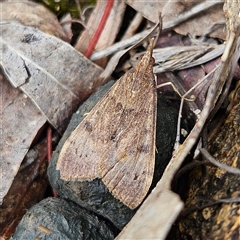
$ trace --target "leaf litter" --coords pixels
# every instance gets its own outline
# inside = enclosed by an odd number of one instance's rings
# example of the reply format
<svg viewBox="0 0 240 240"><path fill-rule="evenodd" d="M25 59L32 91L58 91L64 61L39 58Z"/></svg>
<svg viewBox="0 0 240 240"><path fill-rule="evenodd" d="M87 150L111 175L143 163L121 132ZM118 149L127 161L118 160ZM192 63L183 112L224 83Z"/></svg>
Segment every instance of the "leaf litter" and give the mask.
<svg viewBox="0 0 240 240"><path fill-rule="evenodd" d="M187 141L182 145L180 145L179 152L174 155L175 161L172 161L166 170L162 180L160 182L156 188L144 203L137 214L119 237L124 236L125 233L128 237L137 232L141 234L141 237L149 233L153 234L153 237L165 236L174 220L183 206L177 195L171 191L169 185L174 174L179 167L179 163L183 161L188 152L192 145L193 144L187 145L192 141L196 142L196 138L200 133L199 131L203 126L212 108L214 108L216 100L221 93L221 91L215 91L214 96L209 93L206 99L209 105L206 108L204 97L201 103L203 103L199 110L201 115L197 115L199 121L197 134L194 135L190 133ZM164 1L164 3L161 2L164 14L163 21L163 30L173 28L177 31L183 34L191 33L194 36L201 36L207 34L224 39L226 38L225 32L222 29L222 24L224 21L222 7L222 2L216 2L209 5L204 2L201 4L195 6L195 2L187 6L177 7L180 1L173 3ZM221 89L224 82L227 82L228 86L230 81L226 81L226 78L232 79L234 66L238 58L237 51L233 50L229 52L226 51L219 68L214 73L207 76L206 80L211 86L211 90L217 88ZM150 207L156 215L154 218L149 219L149 222L156 222L156 226L157 232L151 231L146 228L136 228L134 224L141 226L142 222L148 222L147 218ZM153 16L158 16L159 9L155 4L145 3L148 7L133 7L140 12L144 10L149 11L151 4L152 10L146 14L147 13L142 14L149 19ZM178 70L185 66L180 63L176 60L181 60L181 50L175 52L175 55L172 55L173 62L163 71L169 70L173 70L175 66L173 64L178 63ZM212 24L211 28L213 31L215 24L220 26L212 35L208 28L203 26L207 22L209 25L209 16L210 16ZM232 34L236 29L232 29L227 37L227 43L230 48L234 49L240 46L235 42L232 46L229 40L229 35L236 39ZM191 16L191 13L197 17L199 11L204 12L207 8L209 15L202 15L197 21L195 18L185 21ZM213 54L221 54L222 49L218 45L212 49L219 49ZM159 206L159 202L161 199L161 213L159 214L155 211ZM104 75L106 79L110 72L112 72L116 65L114 64L111 71ZM138 1L128 1L128 3L135 4L137 3L142 4ZM211 13L211 6L218 6L218 7ZM139 214L143 213L145 220L142 218L138 219ZM210 60L206 58L198 63L200 64ZM222 73L221 85L217 80ZM176 208L170 209L167 207L169 203ZM139 40L147 31L143 31L139 36ZM23 83L26 76L26 73L22 67L25 77L21 78ZM191 28L192 22L196 23L195 27ZM190 67L189 63L184 62L186 67ZM180 22L183 27L182 30L178 26ZM176 14L180 17L175 19L171 16L176 16ZM155 198L158 193L161 193L159 198ZM199 81L199 79L194 79L193 83ZM157 22L156 17L152 22ZM229 69L226 74L224 69ZM205 52L202 57L206 57ZM235 10L240 8L238 5ZM108 56L109 52L104 55ZM227 12L231 12L228 8ZM163 67L165 61L163 59ZM162 218L158 217L162 214ZM131 43L132 39L127 44ZM215 19L217 15L219 18ZM212 82L214 78L215 83ZM156 204L157 208L153 206ZM135 35L131 38L134 39ZM124 44L120 47L123 48ZM169 76L167 72L166 76ZM207 89L204 90L206 93Z"/></svg>

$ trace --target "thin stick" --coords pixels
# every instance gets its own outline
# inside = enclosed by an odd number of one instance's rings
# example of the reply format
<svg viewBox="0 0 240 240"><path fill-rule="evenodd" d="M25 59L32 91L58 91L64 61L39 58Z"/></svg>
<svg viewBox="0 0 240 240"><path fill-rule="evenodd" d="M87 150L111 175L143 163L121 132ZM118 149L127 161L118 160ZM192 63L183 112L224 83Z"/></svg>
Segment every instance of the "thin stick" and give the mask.
<svg viewBox="0 0 240 240"><path fill-rule="evenodd" d="M142 14L138 13L137 12L134 18L130 24L128 28L124 34L121 40L127 39L133 35L134 34L141 23L143 19L143 18Z"/></svg>
<svg viewBox="0 0 240 240"><path fill-rule="evenodd" d="M174 152L177 152L180 144L180 128L181 122L182 112L184 101L185 100L187 95L189 94L196 88L206 80L210 75L211 74L218 69L219 65L218 65L210 72L200 81L191 88L185 93L181 99L181 103L180 104L178 118L177 131L175 143L174 148ZM198 120L199 118L198 114L195 113L197 117Z"/></svg>
<svg viewBox="0 0 240 240"><path fill-rule="evenodd" d="M221 163L214 158L206 149L202 148L199 149L200 151L207 160L214 165L228 172L233 174L240 175L240 169L229 166L226 164Z"/></svg>

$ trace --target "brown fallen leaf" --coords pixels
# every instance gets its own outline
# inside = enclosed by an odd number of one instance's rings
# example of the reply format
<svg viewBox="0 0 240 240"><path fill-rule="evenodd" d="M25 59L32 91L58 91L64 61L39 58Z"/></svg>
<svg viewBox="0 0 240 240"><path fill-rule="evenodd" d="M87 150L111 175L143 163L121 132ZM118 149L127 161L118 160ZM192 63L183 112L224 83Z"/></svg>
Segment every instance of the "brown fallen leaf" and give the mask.
<svg viewBox="0 0 240 240"><path fill-rule="evenodd" d="M0 3L1 15L1 21L4 20L15 20L20 22L25 25L39 28L41 30L46 33L53 35L66 41L70 40L64 32L58 21L57 17L51 12L40 4L30 1L15 2L13 1L8 1Z"/></svg>
<svg viewBox="0 0 240 240"><path fill-rule="evenodd" d="M1 116L0 121L1 127L0 150L1 154L0 165L1 172L0 197L0 204L2 204L3 198L7 193L15 176L17 173L21 163L39 129L43 126L46 121L46 119L28 97L18 89L12 88L9 83L3 75L0 75L1 99Z"/></svg>
<svg viewBox="0 0 240 240"><path fill-rule="evenodd" d="M46 34L35 28L25 26L13 21L5 21L0 26L1 35L0 38L1 44L0 48L2 52L2 58L0 63L4 72L11 84L15 87L19 87L36 105L45 116L50 123L61 133L69 117L80 102L84 100L90 93L94 91L94 82L99 74L101 73L101 69L88 60L67 43L50 35Z"/></svg>
<svg viewBox="0 0 240 240"><path fill-rule="evenodd" d="M222 10L223 4L222 0L214 1L186 1L182 0L174 1L168 0L170 1L161 0L163 1L147 1L129 0L124 1L139 12L145 17L151 21L157 23L159 18L159 12L161 12L163 17L163 30L170 27L174 27L174 30L181 34L186 35L190 33L193 36L202 36L208 34L212 37L216 37L222 39L226 39L224 28L225 20L224 15Z"/></svg>

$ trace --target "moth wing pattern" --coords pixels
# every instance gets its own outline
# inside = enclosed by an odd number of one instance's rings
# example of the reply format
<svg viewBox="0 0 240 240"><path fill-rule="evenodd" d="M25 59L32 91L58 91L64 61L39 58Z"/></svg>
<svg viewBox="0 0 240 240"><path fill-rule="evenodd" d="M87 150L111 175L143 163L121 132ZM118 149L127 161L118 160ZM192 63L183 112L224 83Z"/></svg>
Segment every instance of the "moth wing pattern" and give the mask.
<svg viewBox="0 0 240 240"><path fill-rule="evenodd" d="M65 143L60 153L57 167L60 171L61 178L68 180L82 181L100 178L112 194L130 208L134 209L140 204L146 195L152 182L154 170L155 156L156 106L157 108L157 98L156 85L152 69L154 60L151 56L152 46L148 50L138 64L119 79L84 119L72 133Z"/></svg>
<svg viewBox="0 0 240 240"><path fill-rule="evenodd" d="M155 88L145 87L143 91L136 93L137 96L126 102L125 106L121 105L122 111L116 123L116 119L109 119L109 123L112 122L116 124L108 136L108 147L107 151L103 153L99 160L99 168L102 180L115 197L119 199L128 206L133 209L137 207L141 203L148 191L152 181L154 171L155 155L155 136L156 108L154 107L156 103L156 95ZM127 93L130 89L125 89ZM120 105L117 101L115 105Z"/></svg>

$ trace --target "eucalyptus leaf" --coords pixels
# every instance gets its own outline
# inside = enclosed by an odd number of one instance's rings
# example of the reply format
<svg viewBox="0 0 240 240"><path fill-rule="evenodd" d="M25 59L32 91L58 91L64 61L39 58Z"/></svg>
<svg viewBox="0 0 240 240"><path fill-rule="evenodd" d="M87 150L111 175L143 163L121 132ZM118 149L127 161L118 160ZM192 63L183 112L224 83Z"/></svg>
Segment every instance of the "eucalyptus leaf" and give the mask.
<svg viewBox="0 0 240 240"><path fill-rule="evenodd" d="M26 26L14 21L5 21L0 23L0 49L2 56L0 64L9 82L15 87L19 87L36 105L42 112L50 123L60 132L62 132L69 117L76 108L78 104L90 94L94 90L92 86L94 86L93 82L97 79L102 70L87 59L67 43L55 37L42 32L36 28Z"/></svg>

